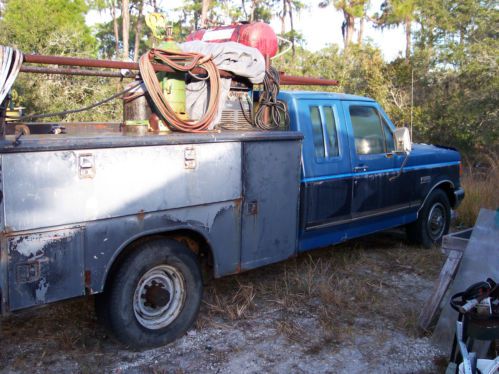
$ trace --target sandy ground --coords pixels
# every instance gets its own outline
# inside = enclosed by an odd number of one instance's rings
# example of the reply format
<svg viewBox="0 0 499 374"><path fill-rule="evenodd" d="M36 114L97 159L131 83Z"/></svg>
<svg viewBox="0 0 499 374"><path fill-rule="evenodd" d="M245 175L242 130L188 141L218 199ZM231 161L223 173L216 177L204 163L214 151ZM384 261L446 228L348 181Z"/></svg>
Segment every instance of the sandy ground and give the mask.
<svg viewBox="0 0 499 374"><path fill-rule="evenodd" d="M116 341L96 321L91 298L69 301L10 316L0 321L0 373L44 372L83 373L107 372L112 373L428 373L442 372L442 368L436 365L443 360L441 354L431 343L429 338L418 334L416 326L417 316L426 298L430 295L433 282L440 270L442 259L438 249L426 250L406 245L397 234L381 234L351 242L247 273L207 282L205 298L197 323L185 336L168 346L141 352L131 351Z"/></svg>

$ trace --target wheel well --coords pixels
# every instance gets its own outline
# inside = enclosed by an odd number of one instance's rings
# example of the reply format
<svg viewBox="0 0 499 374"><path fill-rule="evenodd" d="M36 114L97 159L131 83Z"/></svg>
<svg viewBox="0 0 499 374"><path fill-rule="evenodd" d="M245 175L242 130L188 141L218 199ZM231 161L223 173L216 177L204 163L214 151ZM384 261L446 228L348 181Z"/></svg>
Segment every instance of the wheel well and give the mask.
<svg viewBox="0 0 499 374"><path fill-rule="evenodd" d="M456 199L454 193L454 186L449 182L444 182L439 185L438 185L437 189L439 189L443 190L446 194L449 200L450 204L452 208L456 205Z"/></svg>
<svg viewBox="0 0 499 374"><path fill-rule="evenodd" d="M127 244L113 261L108 271L106 276L103 290L105 290L109 280L113 275L127 256L139 247L140 245L149 241L161 238L170 238L185 244L189 249L197 255L203 273L203 277L209 277L209 274L213 274L213 256L211 247L206 239L199 233L193 230L182 229L162 233L148 234L138 238Z"/></svg>

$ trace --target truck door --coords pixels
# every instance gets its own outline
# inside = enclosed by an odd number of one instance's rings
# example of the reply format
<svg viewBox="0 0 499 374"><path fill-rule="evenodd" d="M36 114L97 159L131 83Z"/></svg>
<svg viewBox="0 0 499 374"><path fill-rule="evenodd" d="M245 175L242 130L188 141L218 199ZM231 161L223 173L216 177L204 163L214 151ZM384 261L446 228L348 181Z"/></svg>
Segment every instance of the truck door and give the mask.
<svg viewBox="0 0 499 374"><path fill-rule="evenodd" d="M299 100L299 119L298 123L299 129L304 134L303 153L303 169L301 205L301 218L302 230L308 231L328 228L348 222L350 218L351 202L351 191L352 185L350 155L348 149L348 139L343 122L343 110L339 100Z"/></svg>
<svg viewBox="0 0 499 374"><path fill-rule="evenodd" d="M393 153L394 148L393 131L376 103L363 101L344 101L343 105L349 136L350 152L352 163L353 184L352 189L352 220L370 218L392 213L398 213L408 208L411 186L402 186L402 178L397 176L402 159Z"/></svg>

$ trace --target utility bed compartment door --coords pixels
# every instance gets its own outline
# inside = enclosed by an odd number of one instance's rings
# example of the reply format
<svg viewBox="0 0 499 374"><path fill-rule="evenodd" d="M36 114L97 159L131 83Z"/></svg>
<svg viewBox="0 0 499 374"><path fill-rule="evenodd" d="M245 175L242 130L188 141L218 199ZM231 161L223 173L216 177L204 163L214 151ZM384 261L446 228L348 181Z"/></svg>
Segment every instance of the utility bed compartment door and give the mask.
<svg viewBox="0 0 499 374"><path fill-rule="evenodd" d="M8 270L9 308L12 311L78 296L85 295L85 285L83 247L83 228L78 227L32 233L24 233L8 237L4 239L9 258Z"/></svg>
<svg viewBox="0 0 499 374"><path fill-rule="evenodd" d="M301 141L297 140L288 141L256 142L245 142L243 148L243 189L244 203L242 219L242 238L241 269L246 270L292 257L296 252L298 219L300 176L300 153Z"/></svg>

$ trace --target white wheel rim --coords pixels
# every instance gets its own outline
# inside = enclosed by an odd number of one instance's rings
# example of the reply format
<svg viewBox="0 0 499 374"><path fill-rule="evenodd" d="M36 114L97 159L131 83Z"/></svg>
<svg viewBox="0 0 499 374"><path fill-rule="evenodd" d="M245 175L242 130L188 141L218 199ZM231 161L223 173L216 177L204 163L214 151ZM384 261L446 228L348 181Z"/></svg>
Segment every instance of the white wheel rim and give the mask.
<svg viewBox="0 0 499 374"><path fill-rule="evenodd" d="M143 327L154 330L164 328L173 322L179 314L184 304L186 294L184 276L175 268L168 265L160 265L151 269L144 274L138 282L134 293L133 302L134 313L137 320Z"/></svg>
<svg viewBox="0 0 499 374"><path fill-rule="evenodd" d="M443 233L445 229L446 225L446 217L445 208L442 203L438 202L432 206L428 215L427 226L429 235L433 241L439 240Z"/></svg>

